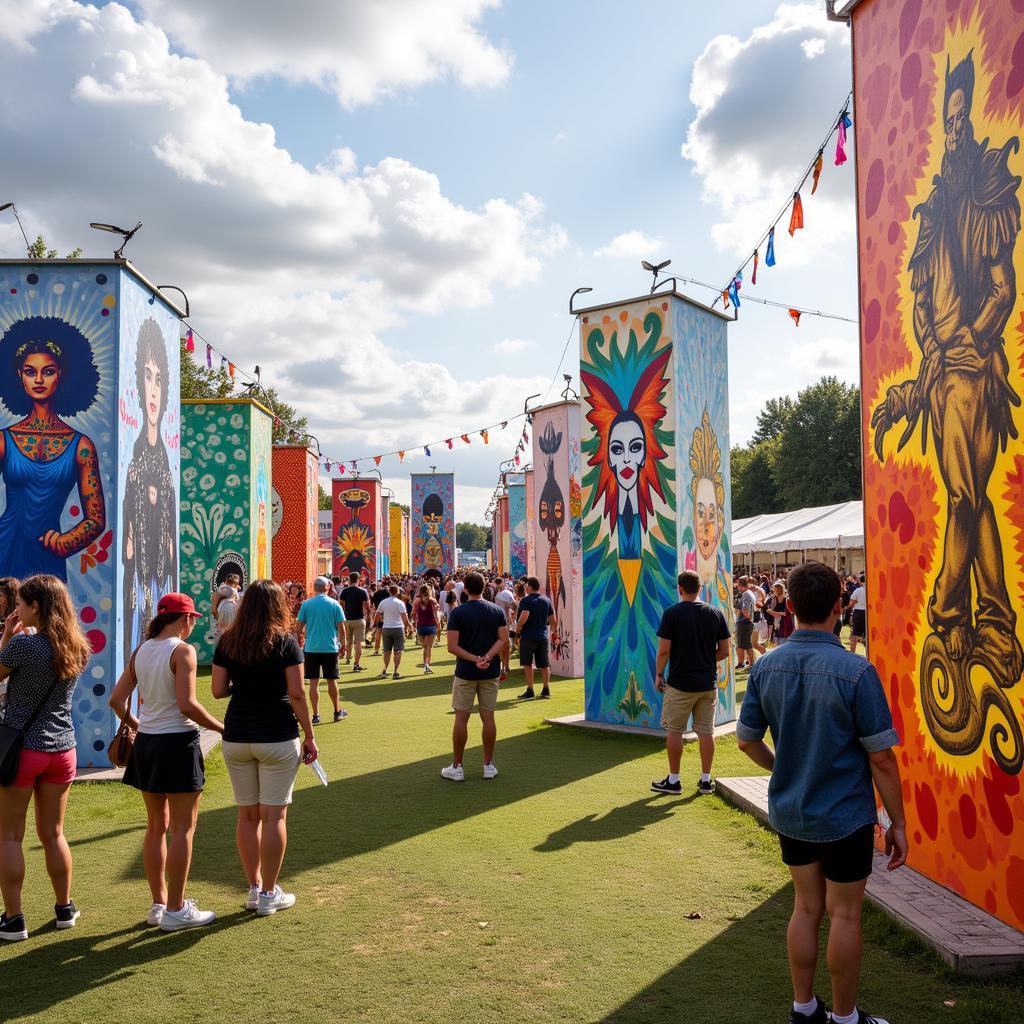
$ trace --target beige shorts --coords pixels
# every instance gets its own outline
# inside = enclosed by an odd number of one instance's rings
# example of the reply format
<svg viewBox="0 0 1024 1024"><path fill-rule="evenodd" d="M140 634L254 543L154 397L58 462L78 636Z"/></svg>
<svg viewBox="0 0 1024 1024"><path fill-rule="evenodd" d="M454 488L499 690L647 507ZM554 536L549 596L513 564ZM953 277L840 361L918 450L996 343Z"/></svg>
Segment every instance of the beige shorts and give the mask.
<svg viewBox="0 0 1024 1024"><path fill-rule="evenodd" d="M713 735L715 714L717 699L717 691L689 692L679 690L671 686L666 686L664 697L661 723L663 728L670 732L685 733L691 714L693 718L693 731L700 735Z"/></svg>
<svg viewBox="0 0 1024 1024"><path fill-rule="evenodd" d="M349 642L362 643L365 639L365 621L362 619L349 619L344 622L346 636Z"/></svg>
<svg viewBox="0 0 1024 1024"><path fill-rule="evenodd" d="M296 775L301 762L301 741L297 739L270 743L253 743L224 741L222 745L224 759L232 785L236 806L262 805L281 806L290 804Z"/></svg>
<svg viewBox="0 0 1024 1024"><path fill-rule="evenodd" d="M497 679L483 680L468 680L455 677L452 695L452 709L456 711L472 711L476 700L481 710L493 711L496 706L499 690L499 683Z"/></svg>

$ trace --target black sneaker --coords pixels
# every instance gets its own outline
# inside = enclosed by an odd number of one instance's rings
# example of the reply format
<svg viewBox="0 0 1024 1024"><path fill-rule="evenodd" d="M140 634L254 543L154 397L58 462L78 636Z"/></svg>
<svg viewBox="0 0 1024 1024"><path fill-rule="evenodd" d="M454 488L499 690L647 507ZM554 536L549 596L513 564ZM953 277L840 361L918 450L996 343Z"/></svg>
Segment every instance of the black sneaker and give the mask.
<svg viewBox="0 0 1024 1024"><path fill-rule="evenodd" d="M890 1024L886 1019L873 1016L865 1013L857 1007L857 1019L856 1024ZM827 1020L831 1021L835 1018L830 1014ZM813 1018L803 1018L810 1021Z"/></svg>
<svg viewBox="0 0 1024 1024"><path fill-rule="evenodd" d="M398 671L394 672L392 677L394 680L398 680L402 678L401 674Z"/></svg>
<svg viewBox="0 0 1024 1024"><path fill-rule="evenodd" d="M814 1012L809 1015L798 1012L791 1008L789 1020L790 1024L829 1024L831 1016L825 1005L819 997L815 996L816 1004L816 1008Z"/></svg>
<svg viewBox="0 0 1024 1024"><path fill-rule="evenodd" d="M335 723L343 720L348 717L348 713L346 709L340 709L334 712L334 717L333 719Z"/></svg>
<svg viewBox="0 0 1024 1024"><path fill-rule="evenodd" d="M544 688L539 695L539 699L550 699L551 695L550 690Z"/></svg>
<svg viewBox="0 0 1024 1024"><path fill-rule="evenodd" d="M536 695L532 689L528 689L522 693L518 695L517 700L526 700L535 699Z"/></svg>
<svg viewBox="0 0 1024 1024"><path fill-rule="evenodd" d="M312 725L316 726L320 724L321 720L319 714L314 714L312 717Z"/></svg>
<svg viewBox="0 0 1024 1024"><path fill-rule="evenodd" d="M55 921L57 930L63 930L74 928L77 921L81 915L72 900L65 906L55 905Z"/></svg>
<svg viewBox="0 0 1024 1024"><path fill-rule="evenodd" d="M352 668L352 672L356 673L365 671L365 668L360 665L357 665Z"/></svg>
<svg viewBox="0 0 1024 1024"><path fill-rule="evenodd" d="M697 790L699 795L711 795L715 793L716 787L714 780L705 781L701 779L698 780Z"/></svg>
<svg viewBox="0 0 1024 1024"><path fill-rule="evenodd" d="M653 781L651 784L651 790L658 793L673 795L681 795L681 782L677 781L673 783L669 781L669 776L659 781Z"/></svg>
<svg viewBox="0 0 1024 1024"><path fill-rule="evenodd" d="M9 917L4 912L0 917L0 940L12 942L25 940L28 936L24 915L19 914Z"/></svg>

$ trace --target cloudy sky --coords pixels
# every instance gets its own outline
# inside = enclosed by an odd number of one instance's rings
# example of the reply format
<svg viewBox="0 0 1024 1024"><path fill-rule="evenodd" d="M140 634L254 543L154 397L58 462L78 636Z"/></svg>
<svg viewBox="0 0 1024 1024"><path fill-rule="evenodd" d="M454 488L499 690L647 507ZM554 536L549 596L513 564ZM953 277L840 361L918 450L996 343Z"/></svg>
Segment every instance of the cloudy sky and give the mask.
<svg viewBox="0 0 1024 1024"><path fill-rule="evenodd" d="M14 199L31 236L41 232L59 249L83 246L87 255L109 255L110 238L88 229L88 221L145 222L128 253L148 278L179 283L189 293L195 327L244 368L258 363L282 396L307 415L326 452L349 460L407 447L406 461L383 460L384 480L406 501L409 470L456 471L458 519L481 520L501 460L512 454L519 427L491 433L491 444L418 453L417 445L497 422L521 411L526 395L558 396L552 381L572 327L566 300L576 286L590 285L595 303L638 295L650 283L638 260L672 258L675 272L706 281L726 281L783 203L850 88L849 31L825 20L823 3L685 0L647 9L607 0L386 0L340 3L335 0L150 0L92 5L65 0L0 0L0 202ZM856 380L856 327L806 316L796 329L785 312L747 303L730 331L731 441L747 439L763 399L795 391L826 373ZM829 154L818 193L805 201L806 229L793 241L780 229L775 270L759 270L756 295L854 317L856 300L852 162L835 169ZM14 222L0 218L0 255L16 258L23 248ZM579 370L576 337L565 355L564 371Z"/></svg>

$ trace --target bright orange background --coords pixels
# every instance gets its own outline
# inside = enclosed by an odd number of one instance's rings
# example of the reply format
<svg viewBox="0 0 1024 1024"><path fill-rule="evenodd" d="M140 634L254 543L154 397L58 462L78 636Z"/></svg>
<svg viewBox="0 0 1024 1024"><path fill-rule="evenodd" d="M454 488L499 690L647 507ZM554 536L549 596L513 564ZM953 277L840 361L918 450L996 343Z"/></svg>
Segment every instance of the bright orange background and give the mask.
<svg viewBox="0 0 1024 1024"><path fill-rule="evenodd" d="M280 581L297 581L305 586L307 593L311 593L317 566L318 534L318 492L316 486L316 475L317 462L315 454L304 447L283 445L273 447L272 462L272 482L281 499L283 512L281 527L272 542L272 563L274 578Z"/></svg>
<svg viewBox="0 0 1024 1024"><path fill-rule="evenodd" d="M921 719L918 672L921 645L927 635L926 604L940 559L947 500L934 460L934 442L930 437L927 456L921 453L920 429L900 455L893 454L905 424L901 421L886 439L886 464L880 465L873 452L869 418L890 384L916 375L920 354L909 319L912 299L906 265L918 234L912 208L927 197L943 151L942 106L946 53L955 66L973 46L976 78L972 117L976 138L1000 147L1010 136L1024 136L1024 0L868 0L855 8L853 25L859 246L864 458L870 654L888 690L897 729L903 739L900 753L912 851L911 865L1017 927L1024 929L1024 794L1020 777L1004 774L986 753L958 759L939 750ZM998 461L988 491L999 516L1007 584L1018 615L1018 635L1024 638L1024 441L1013 441ZM1014 390L1024 395L1024 238L1019 238L1015 256L1018 302L1004 334ZM1024 717L1024 683L1008 691L1015 706ZM1024 171L1024 153L1009 162L1014 174ZM1014 410L1016 428L1024 435L1024 414Z"/></svg>

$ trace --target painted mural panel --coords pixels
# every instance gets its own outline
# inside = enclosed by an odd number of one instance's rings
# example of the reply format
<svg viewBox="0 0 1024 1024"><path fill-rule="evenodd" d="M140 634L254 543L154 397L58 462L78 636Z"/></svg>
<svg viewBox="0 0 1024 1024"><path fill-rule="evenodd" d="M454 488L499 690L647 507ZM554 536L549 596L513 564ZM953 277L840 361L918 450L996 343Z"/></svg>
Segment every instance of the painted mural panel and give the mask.
<svg viewBox="0 0 1024 1024"><path fill-rule="evenodd" d="M1020 4L1009 0L950 0L931 9L876 0L858 6L853 25L856 96L857 183L860 248L864 460L870 654L886 686L899 731L913 866L1015 926L1024 929L1024 729L1024 632L1019 613L1024 595L1024 457L1022 401L1024 394L1024 244L1020 228L1024 86L1020 53L1024 43Z"/></svg>
<svg viewBox="0 0 1024 1024"><path fill-rule="evenodd" d="M513 578L518 579L527 574L527 545L526 538L527 522L525 477L520 474L508 478L509 538L509 571Z"/></svg>
<svg viewBox="0 0 1024 1024"><path fill-rule="evenodd" d="M583 547L583 590L585 633L585 713L588 720L658 727L662 700L654 685L657 627L663 610L676 601L676 464L671 325L666 301L644 301L581 316L582 453L585 463L582 485Z"/></svg>
<svg viewBox="0 0 1024 1024"><path fill-rule="evenodd" d="M579 403L561 403L534 412L533 426L534 498L533 524L536 572L542 583L542 592L551 600L555 610L556 622L551 637L552 670L563 676L583 675L581 533Z"/></svg>
<svg viewBox="0 0 1024 1024"><path fill-rule="evenodd" d="M274 577L280 581L293 581L301 583L309 593L316 573L318 540L317 529L318 498L317 483L317 462L315 453L303 446L275 445L272 454L272 478L270 518Z"/></svg>
<svg viewBox="0 0 1024 1024"><path fill-rule="evenodd" d="M529 575L537 574L536 555L536 499L534 485L535 478L533 469L529 469L524 473L526 492L526 524L527 570Z"/></svg>
<svg viewBox="0 0 1024 1024"><path fill-rule="evenodd" d="M380 513L380 483L375 477L368 479L332 480L333 554L333 573L339 575L355 572L365 574L371 580L378 578L378 544Z"/></svg>
<svg viewBox="0 0 1024 1024"><path fill-rule="evenodd" d="M454 474L411 474L411 524L410 555L413 574L448 574L455 569L455 537Z"/></svg>
<svg viewBox="0 0 1024 1024"><path fill-rule="evenodd" d="M253 553L253 579L272 579L271 508L273 418L258 405L252 405L251 417L252 491L250 499L253 507L251 549Z"/></svg>
<svg viewBox="0 0 1024 1024"><path fill-rule="evenodd" d="M397 504L390 504L389 509L389 542L390 562L392 571L399 574L409 573L407 544L405 540L405 515Z"/></svg>
<svg viewBox="0 0 1024 1024"><path fill-rule="evenodd" d="M380 575L388 575L392 572L390 550L390 497L382 494L381 503L379 557Z"/></svg>
<svg viewBox="0 0 1024 1024"><path fill-rule="evenodd" d="M498 554L498 562L499 570L503 573L509 572L510 564L510 530L509 497L507 493L499 497L498 504L499 529L498 534L499 549Z"/></svg>
<svg viewBox="0 0 1024 1024"><path fill-rule="evenodd" d="M117 670L115 566L111 551L114 540L115 503L116 353L120 270L105 264L37 265L27 263L0 267L0 523L0 575L23 579L35 573L50 573L65 581L94 651L72 701L80 765L106 765L105 749L113 730L105 693Z"/></svg>
<svg viewBox="0 0 1024 1024"><path fill-rule="evenodd" d="M213 591L232 573L239 575L244 589L253 577L253 531L254 459L252 429L253 405L243 400L226 400L182 401L180 587L191 596L203 618L191 638L201 665L210 663L218 635L210 614Z"/></svg>

